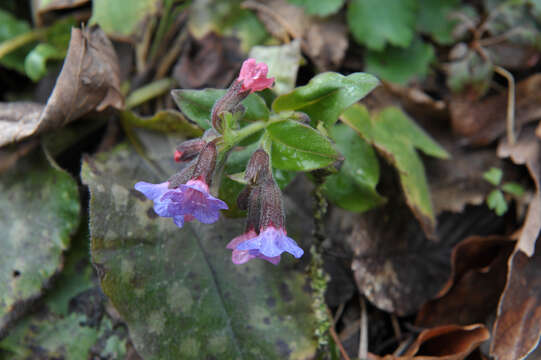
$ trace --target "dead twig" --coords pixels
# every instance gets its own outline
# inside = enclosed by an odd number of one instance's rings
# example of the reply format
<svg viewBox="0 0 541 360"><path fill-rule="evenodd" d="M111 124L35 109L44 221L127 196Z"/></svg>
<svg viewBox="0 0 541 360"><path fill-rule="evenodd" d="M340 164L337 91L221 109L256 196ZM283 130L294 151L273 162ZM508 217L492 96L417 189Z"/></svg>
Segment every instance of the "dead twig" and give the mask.
<svg viewBox="0 0 541 360"><path fill-rule="evenodd" d="M360 299L361 314L360 321L360 331L359 350L358 357L363 360L368 358L368 319L366 307L366 303L363 296L361 296Z"/></svg>
<svg viewBox="0 0 541 360"><path fill-rule="evenodd" d="M502 67L495 65L494 67L494 71L506 79L508 83L508 93L507 114L506 118L507 128L507 140L510 145L514 144L516 140L514 129L515 125L515 83L513 75L508 71Z"/></svg>
<svg viewBox="0 0 541 360"><path fill-rule="evenodd" d="M350 360L350 358L347 353L343 346L343 345L335 330L334 324L333 323L330 327L329 331L334 341L338 347L341 354L344 358L346 360ZM329 318L333 318L332 314L327 306L327 311Z"/></svg>

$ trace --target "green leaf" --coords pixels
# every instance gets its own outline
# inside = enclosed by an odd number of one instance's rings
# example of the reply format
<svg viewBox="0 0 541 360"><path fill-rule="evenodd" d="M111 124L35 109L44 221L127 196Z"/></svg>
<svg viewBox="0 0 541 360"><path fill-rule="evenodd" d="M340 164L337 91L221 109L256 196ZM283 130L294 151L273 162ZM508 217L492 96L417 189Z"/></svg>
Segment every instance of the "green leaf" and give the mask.
<svg viewBox="0 0 541 360"><path fill-rule="evenodd" d="M37 81L46 75L47 71L46 62L49 60L60 60L64 58L66 53L57 49L50 45L45 43L41 43L36 46L33 50L29 52L24 61L24 68L26 73L31 80Z"/></svg>
<svg viewBox="0 0 541 360"><path fill-rule="evenodd" d="M242 50L247 53L253 46L264 43L269 37L264 25L260 22L254 13L241 7L242 0L210 0L206 1L193 1L190 10L190 15L188 21L188 27L191 34L200 39L212 32L226 36L235 36L240 38Z"/></svg>
<svg viewBox="0 0 541 360"><path fill-rule="evenodd" d="M91 247L93 264L102 272L101 281L102 289L127 324L137 352L145 359L253 359L257 358L274 359L304 359L313 357L315 352L313 336L315 320L310 309L311 295L303 290L305 276L287 264L292 260L285 255L277 268L263 261L253 261L240 267L231 263L231 251L224 248L230 239L243 232L243 221L220 221L212 225L204 225L192 222L179 229L169 219L157 217L152 210L153 204L132 189L137 179L157 183L164 180L164 175L156 174L128 145L120 145L110 152L100 154L95 159L84 161L82 169L82 179L89 186L91 194L90 205ZM305 224L307 220L296 210L288 218L288 235L300 240L305 236L311 236ZM161 153L171 153L166 137L153 135L155 158L162 158ZM174 164L162 161L159 166L173 172Z"/></svg>
<svg viewBox="0 0 541 360"><path fill-rule="evenodd" d="M19 313L26 303L38 297L49 282L51 277L62 268L62 252L69 246L71 234L76 230L79 223L80 204L77 183L69 174L52 166L40 151L35 151L16 162L15 166L0 175L0 227L3 231L3 239L0 250L0 330L18 314L12 313L16 308Z"/></svg>
<svg viewBox="0 0 541 360"><path fill-rule="evenodd" d="M514 182L509 182L502 185L502 190L509 194L510 194L516 197L520 197L523 196L525 191L523 187L519 184Z"/></svg>
<svg viewBox="0 0 541 360"><path fill-rule="evenodd" d="M252 48L249 54L249 58L255 58L259 62L263 62L267 64L269 69L268 73L268 77L275 77L275 83L272 89L276 94L280 95L291 91L295 86L299 65L301 60L300 41L295 40L289 43L279 46L257 46Z"/></svg>
<svg viewBox="0 0 541 360"><path fill-rule="evenodd" d="M388 107L371 118L365 107L355 104L342 115L342 121L356 131L368 142L375 146L390 163L398 169L402 187L408 204L429 234L434 229L435 221L427 180L422 162L415 149L419 149L428 155L440 158L448 158L448 153L430 138L430 136L419 127L399 109L394 107Z"/></svg>
<svg viewBox="0 0 541 360"><path fill-rule="evenodd" d="M379 164L376 156L371 146L358 136L358 134L346 125L340 124L333 127L330 132L332 138L335 142L338 149L343 155L345 159L340 169L339 173L328 176L324 185L324 191L326 196L333 202L345 209L357 212L364 211L384 203L385 199L378 194L375 188L379 180Z"/></svg>
<svg viewBox="0 0 541 360"><path fill-rule="evenodd" d="M396 46L405 47L409 46L414 36L414 31L416 19L417 5L417 0L352 0L349 5L347 13L347 18L350 29L355 40L373 50L377 50L382 51L387 42Z"/></svg>
<svg viewBox="0 0 541 360"><path fill-rule="evenodd" d="M493 167L487 171L483 174L483 178L490 183L495 186L498 186L502 180L503 174L502 170L498 168Z"/></svg>
<svg viewBox="0 0 541 360"><path fill-rule="evenodd" d="M25 34L31 30L30 25L25 21L20 20L8 12L0 9L0 45L4 42L12 39L19 35ZM0 58L0 64L8 68L16 70L22 73L25 73L24 64L24 59L27 53L31 50L33 46L32 44L28 44L11 52Z"/></svg>
<svg viewBox="0 0 541 360"><path fill-rule="evenodd" d="M171 94L177 105L186 116L191 120L195 122L204 129L208 129L210 125L211 110L215 102L225 94L227 90L219 89L205 89L201 90L181 89L176 90L172 90ZM243 119L248 121L265 120L269 119L269 111L263 99L254 93L248 96L242 103L245 108L246 112Z"/></svg>
<svg viewBox="0 0 541 360"><path fill-rule="evenodd" d="M404 84L415 78L424 78L428 73L430 64L435 58L434 48L417 37L407 48L391 47L387 47L382 51L374 51L368 50L365 55L366 71L374 74L387 81Z"/></svg>
<svg viewBox="0 0 541 360"><path fill-rule="evenodd" d="M160 0L117 0L113 1L105 0L94 0L92 3L92 16L89 21L90 25L97 24L109 35L118 38L122 38L126 39L141 34L144 22L157 13L160 8Z"/></svg>
<svg viewBox="0 0 541 360"><path fill-rule="evenodd" d="M131 111L124 111L120 113L121 121L127 125L130 126L163 132L168 133L176 133L184 135L191 138L201 136L203 133L202 129L198 126L188 121L180 112L173 110L165 110L157 112L154 116L147 118L141 117Z"/></svg>
<svg viewBox="0 0 541 360"><path fill-rule="evenodd" d="M323 17L331 15L339 11L344 4L344 0L327 0L323 1L305 0L288 0L289 3L305 8L306 13Z"/></svg>
<svg viewBox="0 0 541 360"><path fill-rule="evenodd" d="M495 212L498 216L502 216L507 211L508 207L502 192L500 190L496 189L495 188L488 196L486 200L487 206Z"/></svg>
<svg viewBox="0 0 541 360"><path fill-rule="evenodd" d="M310 118L314 127L319 123L323 123L328 128L333 125L344 110L361 99L369 93L379 84L379 80L373 76L365 73L354 73L347 76L332 72L327 72L318 75L311 79L307 85L299 87L288 93L277 97L273 103L272 107L275 112L279 112L289 110L293 110L306 113Z"/></svg>
<svg viewBox="0 0 541 360"><path fill-rule="evenodd" d="M88 240L89 236L86 220L73 241L72 246L66 256L66 262L62 271L43 299L43 306L37 306L38 311L29 314L23 318L10 330L9 335L0 342L0 352L4 355L9 355L9 359L50 359L54 358L73 359L86 359L94 357L117 359L124 357L126 352L127 331L122 327L117 326L113 330L113 322L107 316L103 316L105 301L98 287L94 282L94 272L89 260Z"/></svg>
<svg viewBox="0 0 541 360"><path fill-rule="evenodd" d="M460 0L419 0L419 10L416 22L418 31L428 34L437 42L442 45L448 45L454 42L453 34L452 33L454 28L458 21L450 17L451 13L459 10Z"/></svg>
<svg viewBox="0 0 541 360"><path fill-rule="evenodd" d="M316 130L308 126L293 120L287 120L270 124L266 130L272 142L271 154L272 166L282 170L303 171L309 171L328 166L337 160L340 156L329 140Z"/></svg>

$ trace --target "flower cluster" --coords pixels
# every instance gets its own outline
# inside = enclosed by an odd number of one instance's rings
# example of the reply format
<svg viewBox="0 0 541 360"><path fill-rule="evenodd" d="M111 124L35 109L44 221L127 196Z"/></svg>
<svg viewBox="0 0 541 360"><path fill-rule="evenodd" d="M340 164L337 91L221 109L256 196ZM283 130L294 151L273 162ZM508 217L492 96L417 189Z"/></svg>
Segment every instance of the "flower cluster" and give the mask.
<svg viewBox="0 0 541 360"><path fill-rule="evenodd" d="M195 219L202 223L211 224L219 220L220 210L229 209L225 202L211 195L209 187L221 171L215 170L223 128L222 120L225 113L245 112L240 102L253 92L269 88L274 84L274 78L267 78L268 66L263 63L257 64L254 59L249 59L244 62L239 75L222 98L215 102L211 112L212 128L201 138L185 141L177 147L174 156L175 162L187 162L186 166L167 181L156 184L141 182L135 183L135 188L154 202L154 210L159 216L172 218L178 228ZM281 253L287 252L298 258L303 255L303 251L294 240L288 237L285 228L284 209L280 190L273 178L270 166L269 155L261 148L252 155L245 172L245 178L248 184L238 197L239 208L247 210L247 220L246 231L229 242L226 247L232 250L232 261L236 264L242 264L254 258L259 258L275 264L279 264ZM225 149L223 156L227 156Z"/></svg>

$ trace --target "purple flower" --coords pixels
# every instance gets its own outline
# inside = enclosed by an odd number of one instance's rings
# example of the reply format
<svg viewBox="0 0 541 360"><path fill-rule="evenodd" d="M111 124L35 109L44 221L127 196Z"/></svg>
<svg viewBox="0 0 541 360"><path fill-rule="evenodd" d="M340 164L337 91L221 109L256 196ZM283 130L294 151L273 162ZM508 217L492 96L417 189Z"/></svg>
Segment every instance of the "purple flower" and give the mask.
<svg viewBox="0 0 541 360"><path fill-rule="evenodd" d="M253 251L257 250L260 255L272 258L279 256L284 252L288 252L297 258L300 258L304 252L297 244L294 240L288 237L284 228L277 228L271 225L265 228L262 228L258 236L248 239L237 245L236 250L246 250Z"/></svg>
<svg viewBox="0 0 541 360"><path fill-rule="evenodd" d="M200 178L190 180L185 184L180 184L178 187L170 189L169 182L157 184L152 184L144 182L139 182L135 185L135 189L141 192L148 198L154 201L154 210L159 216L166 217L172 217L174 222L178 227L182 227L186 221L190 221L196 219L203 223L208 224L216 222L219 217L219 211L228 208L225 202L210 195L208 185Z"/></svg>
<svg viewBox="0 0 541 360"><path fill-rule="evenodd" d="M237 265L245 263L255 258L259 258L267 261L275 265L277 265L280 261L280 256L268 257L262 254L257 250L238 250L237 246L247 240L257 237L257 233L252 229L245 233L236 237L227 244L226 248L233 250L232 253L232 262Z"/></svg>

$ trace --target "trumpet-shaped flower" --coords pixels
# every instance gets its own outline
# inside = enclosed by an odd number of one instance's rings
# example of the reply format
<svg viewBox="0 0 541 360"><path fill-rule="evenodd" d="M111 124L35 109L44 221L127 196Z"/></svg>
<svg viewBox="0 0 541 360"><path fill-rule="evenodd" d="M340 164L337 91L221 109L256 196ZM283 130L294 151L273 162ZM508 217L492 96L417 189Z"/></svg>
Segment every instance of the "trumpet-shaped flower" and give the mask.
<svg viewBox="0 0 541 360"><path fill-rule="evenodd" d="M232 251L232 262L237 265L245 263L255 258L259 258L267 261L275 265L277 265L280 261L280 256L270 257L266 256L262 254L257 250L238 250L237 247L240 244L250 239L257 237L257 233L252 229L245 233L236 237L227 244L226 248L231 249Z"/></svg>
<svg viewBox="0 0 541 360"><path fill-rule="evenodd" d="M305 252L299 247L295 241L287 236L285 229L281 228L277 228L271 225L265 228L262 228L259 235L242 242L237 245L236 249L242 251L257 251L262 256L271 258L278 257L284 252L287 252L299 259Z"/></svg>
<svg viewBox="0 0 541 360"><path fill-rule="evenodd" d="M154 201L154 211L160 216L173 218L174 223L179 227L183 226L185 222L193 220L194 218L203 223L208 224L216 222L219 218L219 210L229 209L224 201L210 195L208 186L202 178L190 179L186 184L180 184L178 187L170 189L169 182L157 184L152 184L144 182L139 182L135 185L135 189L141 192L148 198Z"/></svg>

